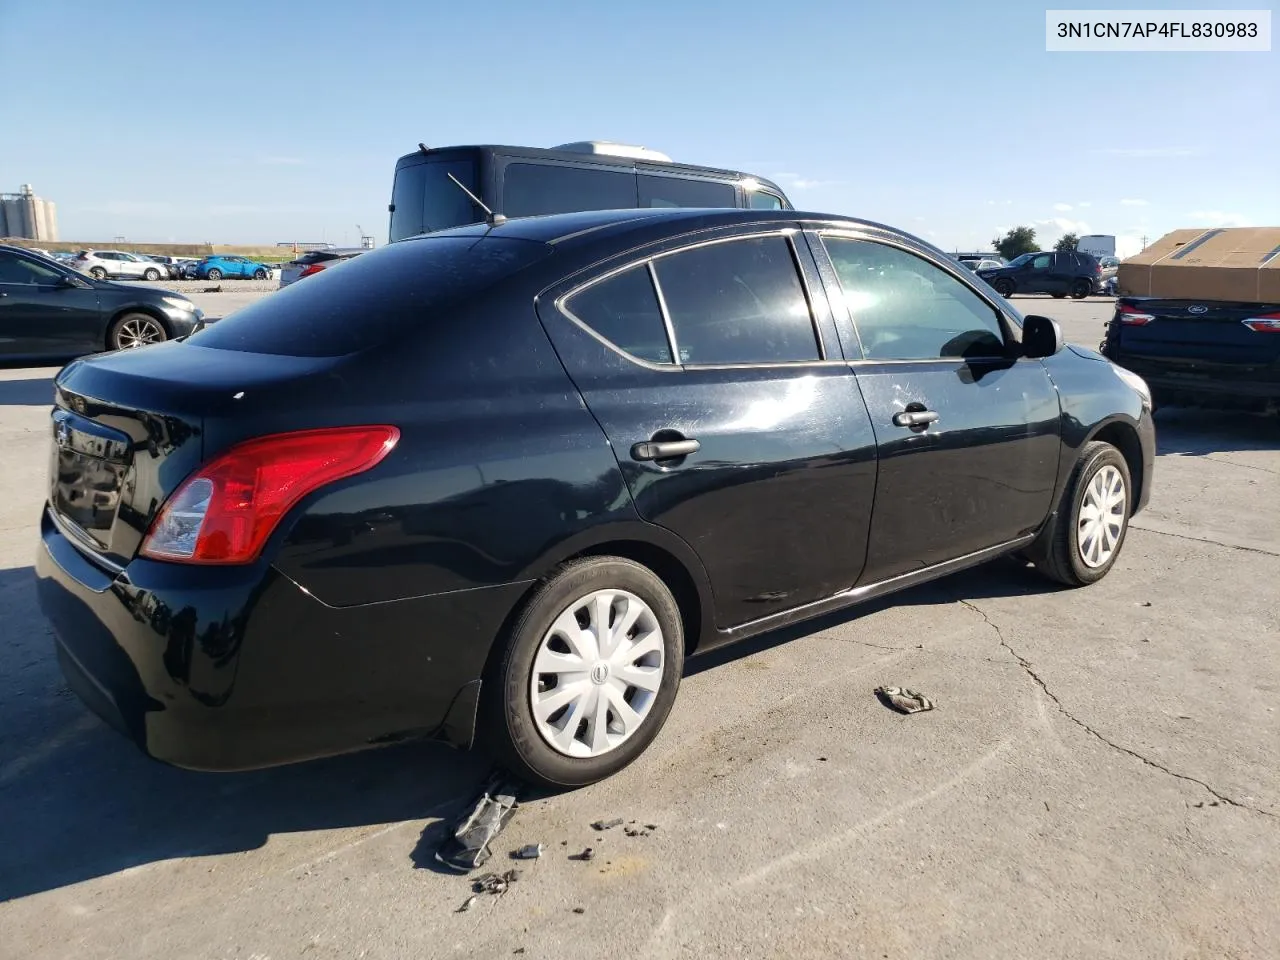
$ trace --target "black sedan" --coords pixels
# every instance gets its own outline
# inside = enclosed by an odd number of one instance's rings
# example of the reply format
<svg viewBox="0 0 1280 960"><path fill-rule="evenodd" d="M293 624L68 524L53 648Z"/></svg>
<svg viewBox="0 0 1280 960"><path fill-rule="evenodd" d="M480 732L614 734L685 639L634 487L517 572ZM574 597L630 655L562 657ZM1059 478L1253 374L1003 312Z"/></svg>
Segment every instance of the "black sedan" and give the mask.
<svg viewBox="0 0 1280 960"><path fill-rule="evenodd" d="M14 246L0 245L0 359L29 361L58 360L100 351L138 347L187 335L203 324L203 313L188 299L176 293L88 277L55 261Z"/></svg>
<svg viewBox="0 0 1280 960"><path fill-rule="evenodd" d="M37 562L39 593L70 686L153 756L181 766L219 771L277 764L427 734L467 746L480 737L518 774L554 787L589 784L632 762L658 734L674 701L686 657L1015 552L1052 578L1075 587L1099 581L1118 560L1130 517L1148 502L1155 435L1144 382L1091 351L1065 345L1053 320L1021 316L940 250L883 225L789 211L626 210L563 215L460 228L394 243L251 306L177 344L75 361L56 377L50 481Z"/></svg>

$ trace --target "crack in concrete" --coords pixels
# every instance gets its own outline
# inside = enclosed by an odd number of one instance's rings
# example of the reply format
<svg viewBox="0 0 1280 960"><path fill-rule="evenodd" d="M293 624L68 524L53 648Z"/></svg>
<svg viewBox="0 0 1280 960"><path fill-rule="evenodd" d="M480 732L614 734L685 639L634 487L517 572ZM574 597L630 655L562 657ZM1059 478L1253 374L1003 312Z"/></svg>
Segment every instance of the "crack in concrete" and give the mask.
<svg viewBox="0 0 1280 960"><path fill-rule="evenodd" d="M1274 470L1270 468L1250 464L1242 463L1232 460L1206 455L1200 455L1200 459L1204 459L1210 461L1240 468L1259 471L1275 475L1280 475L1280 471Z"/></svg>
<svg viewBox="0 0 1280 960"><path fill-rule="evenodd" d="M1253 553L1274 557L1280 557L1280 553L1263 549L1236 544L1230 544L1215 540L1160 530L1131 523L1129 528L1163 536L1212 545L1216 545L1227 549Z"/></svg>
<svg viewBox="0 0 1280 960"><path fill-rule="evenodd" d="M1280 819L1280 815L1271 812L1234 799L1195 777L1175 771L1129 748L1112 741L1087 723L1074 716L1034 670L1030 662L1018 653L1007 641L1000 626L990 619L987 613L971 601L960 599L959 603L983 617L985 623L994 630L1002 647L1008 651L1022 669L1039 687L1065 717L1111 749L1136 759L1142 763L1171 777L1200 786L1221 803L1258 814L1273 819Z"/></svg>

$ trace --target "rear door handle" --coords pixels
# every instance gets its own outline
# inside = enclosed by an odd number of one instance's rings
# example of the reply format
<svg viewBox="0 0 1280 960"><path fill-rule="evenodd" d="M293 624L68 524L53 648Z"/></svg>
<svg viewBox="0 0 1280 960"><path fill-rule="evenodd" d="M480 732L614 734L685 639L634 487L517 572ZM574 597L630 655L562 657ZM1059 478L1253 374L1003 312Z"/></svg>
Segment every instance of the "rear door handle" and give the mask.
<svg viewBox="0 0 1280 960"><path fill-rule="evenodd" d="M679 439L681 440L649 441L634 444L631 450L632 459L639 461L652 461L681 458L696 452L700 449L700 442L695 439Z"/></svg>
<svg viewBox="0 0 1280 960"><path fill-rule="evenodd" d="M923 427L938 420L940 415L936 412L929 410L913 410L900 412L894 415L892 419L893 424L897 426L914 428Z"/></svg>

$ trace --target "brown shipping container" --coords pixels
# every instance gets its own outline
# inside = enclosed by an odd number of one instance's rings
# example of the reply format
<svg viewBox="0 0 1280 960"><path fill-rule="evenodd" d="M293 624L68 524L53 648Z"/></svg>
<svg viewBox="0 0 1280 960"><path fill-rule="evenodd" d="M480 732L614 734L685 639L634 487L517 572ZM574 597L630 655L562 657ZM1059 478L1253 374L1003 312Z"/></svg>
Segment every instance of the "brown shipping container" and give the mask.
<svg viewBox="0 0 1280 960"><path fill-rule="evenodd" d="M1117 271L1118 285L1122 295L1218 301L1272 302L1280 298L1280 228L1218 228L1177 230L1161 238L1138 255L1123 262Z"/></svg>

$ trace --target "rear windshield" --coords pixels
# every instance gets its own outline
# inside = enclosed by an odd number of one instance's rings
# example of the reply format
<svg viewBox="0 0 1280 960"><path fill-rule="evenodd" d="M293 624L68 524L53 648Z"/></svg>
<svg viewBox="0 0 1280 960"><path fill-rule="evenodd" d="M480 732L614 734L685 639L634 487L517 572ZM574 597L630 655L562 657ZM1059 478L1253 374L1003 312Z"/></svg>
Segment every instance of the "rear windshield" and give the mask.
<svg viewBox="0 0 1280 960"><path fill-rule="evenodd" d="M474 159L464 159L430 161L399 168L395 175L389 240L393 242L424 233L442 230L481 221L483 216L463 190L448 177L450 173L478 197L477 165Z"/></svg>
<svg viewBox="0 0 1280 960"><path fill-rule="evenodd" d="M301 283L289 285L190 336L186 342L205 347L256 353L314 357L335 357L355 353L413 333L442 319L438 309L473 295L550 254L552 247L535 241L490 237L428 237L392 244L352 259L342 270L322 271Z"/></svg>

